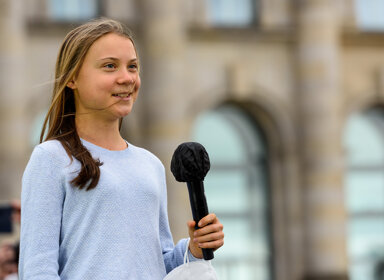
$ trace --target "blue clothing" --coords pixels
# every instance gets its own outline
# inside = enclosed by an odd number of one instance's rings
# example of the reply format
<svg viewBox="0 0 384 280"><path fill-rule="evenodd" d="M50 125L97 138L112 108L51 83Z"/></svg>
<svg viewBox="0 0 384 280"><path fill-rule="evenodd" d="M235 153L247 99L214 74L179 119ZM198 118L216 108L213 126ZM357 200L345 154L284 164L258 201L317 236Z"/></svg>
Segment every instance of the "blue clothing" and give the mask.
<svg viewBox="0 0 384 280"><path fill-rule="evenodd" d="M95 159L99 159L103 164L100 168L100 179L96 188L88 191L71 186L70 182L78 173L81 164L74 158L72 162L59 141L51 140L36 146L32 154L23 176L21 201L22 207L19 274L21 280L104 280L108 279L113 280L159 280L164 278L166 273L182 263L187 242L184 238L174 245L168 222L166 185L164 167L158 158L146 150L130 144L123 151L110 151L83 140L83 143Z"/></svg>

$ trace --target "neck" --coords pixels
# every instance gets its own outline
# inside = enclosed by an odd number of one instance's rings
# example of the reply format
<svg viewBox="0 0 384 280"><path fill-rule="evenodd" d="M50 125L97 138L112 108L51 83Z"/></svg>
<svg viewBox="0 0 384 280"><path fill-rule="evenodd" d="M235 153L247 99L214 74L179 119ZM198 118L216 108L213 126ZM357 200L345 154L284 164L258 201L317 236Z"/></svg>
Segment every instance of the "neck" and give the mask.
<svg viewBox="0 0 384 280"><path fill-rule="evenodd" d="M77 132L79 137L91 143L109 150L123 150L128 146L122 137L119 130L119 120L111 121L110 122L106 121L88 121L87 118L81 117L76 116L75 120Z"/></svg>

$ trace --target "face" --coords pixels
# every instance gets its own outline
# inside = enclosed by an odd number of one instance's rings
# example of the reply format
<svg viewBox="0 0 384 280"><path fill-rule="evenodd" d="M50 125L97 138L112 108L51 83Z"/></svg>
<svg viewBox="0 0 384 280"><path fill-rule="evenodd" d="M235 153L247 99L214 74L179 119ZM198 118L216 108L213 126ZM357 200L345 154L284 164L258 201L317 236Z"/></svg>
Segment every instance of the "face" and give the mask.
<svg viewBox="0 0 384 280"><path fill-rule="evenodd" d="M111 33L101 37L93 43L85 57L82 65L77 76L67 85L74 90L76 110L76 117L83 115L95 119L100 119L110 121L116 121L130 113L137 97L140 86L140 79L138 71L138 61L135 49L130 39L113 33Z"/></svg>

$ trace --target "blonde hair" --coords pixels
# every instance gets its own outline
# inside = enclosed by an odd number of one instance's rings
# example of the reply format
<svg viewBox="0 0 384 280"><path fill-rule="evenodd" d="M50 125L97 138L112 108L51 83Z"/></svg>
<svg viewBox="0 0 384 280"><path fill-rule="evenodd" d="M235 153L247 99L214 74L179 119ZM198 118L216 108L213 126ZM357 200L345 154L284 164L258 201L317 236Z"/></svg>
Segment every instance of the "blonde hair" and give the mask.
<svg viewBox="0 0 384 280"><path fill-rule="evenodd" d="M99 167L103 164L98 160L93 159L88 150L83 146L76 130L75 121L75 102L73 90L67 86L78 74L85 57L92 44L101 37L110 33L114 33L129 38L132 42L137 52L130 30L122 24L114 20L104 18L100 18L78 26L67 34L60 48L56 62L55 75L55 79L51 104L44 122L40 137L40 143L44 141L55 139L59 140L70 157L76 158L81 164L81 169L77 177L70 182L81 189L87 186L87 190L94 188L98 183L100 175L100 171ZM48 131L44 139L45 131Z"/></svg>

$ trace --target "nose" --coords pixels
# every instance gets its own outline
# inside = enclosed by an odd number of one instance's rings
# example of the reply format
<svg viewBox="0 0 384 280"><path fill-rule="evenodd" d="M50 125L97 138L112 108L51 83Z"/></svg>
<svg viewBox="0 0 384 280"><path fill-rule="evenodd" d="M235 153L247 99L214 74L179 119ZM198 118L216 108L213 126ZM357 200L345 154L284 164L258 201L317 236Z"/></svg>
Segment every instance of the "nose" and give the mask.
<svg viewBox="0 0 384 280"><path fill-rule="evenodd" d="M126 69L120 69L117 79L117 83L122 85L126 84L126 85L135 83L135 82L137 78L137 74L135 73L133 73Z"/></svg>

